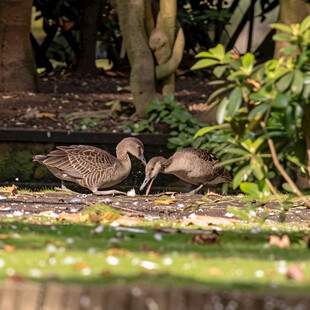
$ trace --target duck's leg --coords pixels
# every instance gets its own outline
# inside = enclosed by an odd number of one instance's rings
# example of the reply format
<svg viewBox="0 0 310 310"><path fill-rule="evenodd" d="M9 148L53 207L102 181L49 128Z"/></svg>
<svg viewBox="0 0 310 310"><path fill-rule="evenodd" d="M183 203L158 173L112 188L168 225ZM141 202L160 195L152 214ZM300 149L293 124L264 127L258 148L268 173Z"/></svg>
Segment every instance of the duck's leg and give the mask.
<svg viewBox="0 0 310 310"><path fill-rule="evenodd" d="M114 190L100 191L97 190L92 193L95 195L99 195L97 196L104 195L113 195L113 196L117 194L127 195L127 193L116 190Z"/></svg>
<svg viewBox="0 0 310 310"><path fill-rule="evenodd" d="M64 180L61 180L61 187L59 188L60 187L55 187L55 190L60 191L72 191L66 187L64 183Z"/></svg>
<svg viewBox="0 0 310 310"><path fill-rule="evenodd" d="M202 184L195 189L188 193L191 194L198 194L196 193L200 191L199 190L205 185L203 184Z"/></svg>

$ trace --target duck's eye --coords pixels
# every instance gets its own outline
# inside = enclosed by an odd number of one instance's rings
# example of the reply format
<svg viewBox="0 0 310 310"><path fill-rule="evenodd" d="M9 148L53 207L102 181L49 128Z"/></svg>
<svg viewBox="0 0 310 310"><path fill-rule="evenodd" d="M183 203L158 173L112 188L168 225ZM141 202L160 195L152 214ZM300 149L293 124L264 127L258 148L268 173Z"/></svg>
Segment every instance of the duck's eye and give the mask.
<svg viewBox="0 0 310 310"><path fill-rule="evenodd" d="M151 168L151 171L155 170L153 169L155 168Z"/></svg>

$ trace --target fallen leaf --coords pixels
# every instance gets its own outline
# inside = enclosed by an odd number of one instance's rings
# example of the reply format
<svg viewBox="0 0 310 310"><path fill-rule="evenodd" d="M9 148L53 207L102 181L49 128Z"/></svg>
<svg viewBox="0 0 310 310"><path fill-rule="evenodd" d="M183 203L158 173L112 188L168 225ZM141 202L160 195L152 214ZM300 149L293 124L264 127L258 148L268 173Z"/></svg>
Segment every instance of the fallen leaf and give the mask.
<svg viewBox="0 0 310 310"><path fill-rule="evenodd" d="M4 250L6 252L10 252L8 253L12 252L15 252L16 251L16 247L14 246L8 245L4 245L3 251Z"/></svg>
<svg viewBox="0 0 310 310"><path fill-rule="evenodd" d="M74 264L74 268L78 270L81 270L89 267L89 265L85 262L78 262Z"/></svg>
<svg viewBox="0 0 310 310"><path fill-rule="evenodd" d="M131 254L131 252L129 250L121 248L112 248L110 249L105 252L107 256L127 256Z"/></svg>
<svg viewBox="0 0 310 310"><path fill-rule="evenodd" d="M58 220L61 221L65 220L68 221L72 222L74 223L79 222L80 218L80 215L78 214L61 213L60 213L58 216Z"/></svg>
<svg viewBox="0 0 310 310"><path fill-rule="evenodd" d="M11 186L6 187L6 186L3 188L7 191L11 193L11 195L16 195L17 193L17 189L18 187L13 184L12 186Z"/></svg>
<svg viewBox="0 0 310 310"><path fill-rule="evenodd" d="M212 192L209 192L205 195L207 196L211 196L222 197L222 196L216 193Z"/></svg>
<svg viewBox="0 0 310 310"><path fill-rule="evenodd" d="M300 282L304 281L305 276L301 265L299 264L295 264L291 266L290 266L287 271L286 274L287 279L290 280L294 280Z"/></svg>
<svg viewBox="0 0 310 310"><path fill-rule="evenodd" d="M269 240L269 244L272 246L276 246L282 248L289 247L290 245L290 240L288 236L289 235L285 235L281 238L278 236L274 235L270 235Z"/></svg>
<svg viewBox="0 0 310 310"><path fill-rule="evenodd" d="M221 275L222 273L222 272L219 268L215 267L211 267L210 269L209 267L209 274L214 276Z"/></svg>
<svg viewBox="0 0 310 310"><path fill-rule="evenodd" d="M160 199L158 200L154 200L153 203L163 204L168 205L172 204L176 201L172 199Z"/></svg>
<svg viewBox="0 0 310 310"><path fill-rule="evenodd" d="M40 112L42 113L37 113L33 116L35 116L35 118L40 119L45 118L54 119L56 118L56 114L47 112Z"/></svg>
<svg viewBox="0 0 310 310"><path fill-rule="evenodd" d="M2 96L2 99L11 99L13 97L9 95L4 95L6 96Z"/></svg>
<svg viewBox="0 0 310 310"><path fill-rule="evenodd" d="M193 235L192 242L194 244L218 244L219 242L218 235L216 233L212 233L210 234L197 234Z"/></svg>
<svg viewBox="0 0 310 310"><path fill-rule="evenodd" d="M186 225L190 225L191 224L202 227L207 227L211 225L231 225L236 223L238 221L235 219L226 218L220 217L216 217L200 215L196 215L192 217L180 220L180 222Z"/></svg>
<svg viewBox="0 0 310 310"><path fill-rule="evenodd" d="M0 239L8 239L9 237L9 235L7 234L0 234Z"/></svg>
<svg viewBox="0 0 310 310"><path fill-rule="evenodd" d="M100 223L104 224L107 223L112 222L118 219L121 216L118 214L116 214L112 212L108 212L106 213L102 216L100 217L101 219L100 218Z"/></svg>
<svg viewBox="0 0 310 310"><path fill-rule="evenodd" d="M136 225L142 223L142 220L138 219L139 218L134 218L126 216L122 216L120 217L114 221L120 225L129 226L131 226Z"/></svg>
<svg viewBox="0 0 310 310"><path fill-rule="evenodd" d="M23 275L17 274L15 274L6 278L6 281L17 282L22 282L26 280L26 279Z"/></svg>

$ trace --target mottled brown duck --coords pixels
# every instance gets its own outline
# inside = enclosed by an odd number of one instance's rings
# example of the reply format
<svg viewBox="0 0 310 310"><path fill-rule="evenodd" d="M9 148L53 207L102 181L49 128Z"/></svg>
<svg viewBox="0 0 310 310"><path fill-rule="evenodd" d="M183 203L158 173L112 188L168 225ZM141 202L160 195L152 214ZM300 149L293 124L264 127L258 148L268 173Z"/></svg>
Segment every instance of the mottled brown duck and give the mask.
<svg viewBox="0 0 310 310"><path fill-rule="evenodd" d="M131 154L139 159L145 164L144 151L144 147L141 141L136 138L129 137L122 140L116 147L116 157L105 151L96 147L83 145L59 146L53 151L46 155L36 155L33 160L38 162L48 168L50 172L62 181L62 188L65 190L64 181L74 182L89 189L93 194L102 195L126 194L115 190L99 191L98 189L102 189L111 187L125 180L130 173L131 169L131 162L129 154Z"/></svg>
<svg viewBox="0 0 310 310"><path fill-rule="evenodd" d="M145 168L145 178L139 190L143 190L146 185L149 184L146 191L146 195L148 195L153 182L159 173L172 174L187 182L196 185L200 185L195 189L189 193L196 194L202 187L215 185L221 183L230 182L232 178L228 170L221 166L218 158L209 151L195 148L186 148L173 153L175 154L168 159L160 156L152 158L147 164Z"/></svg>

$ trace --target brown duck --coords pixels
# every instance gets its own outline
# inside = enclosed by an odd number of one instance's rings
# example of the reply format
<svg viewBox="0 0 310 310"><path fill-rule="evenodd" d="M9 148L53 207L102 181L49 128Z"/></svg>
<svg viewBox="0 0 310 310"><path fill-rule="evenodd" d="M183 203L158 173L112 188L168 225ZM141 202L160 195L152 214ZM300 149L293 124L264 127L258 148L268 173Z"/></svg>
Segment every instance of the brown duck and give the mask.
<svg viewBox="0 0 310 310"><path fill-rule="evenodd" d="M152 158L147 164L145 168L145 178L140 188L141 191L148 184L146 195L148 195L153 182L159 173L172 174L187 182L195 185L199 185L196 189L190 192L191 193L196 194L203 186L214 185L232 181L232 178L228 170L221 166L218 158L209 151L195 148L186 148L176 152L175 154L168 159L160 156Z"/></svg>
<svg viewBox="0 0 310 310"><path fill-rule="evenodd" d="M114 190L102 191L98 191L99 188L106 188L111 187L125 180L130 173L131 169L131 161L129 157L129 153L141 160L145 165L144 151L144 147L141 141L136 138L129 137L122 140L116 147L116 157L105 151L96 147L83 145L59 146L53 151L46 155L36 155L33 160L38 162L46 167L58 178L62 180L62 189L66 189L64 185L64 181L74 182L88 189L97 195L110 195L120 193L125 193Z"/></svg>

